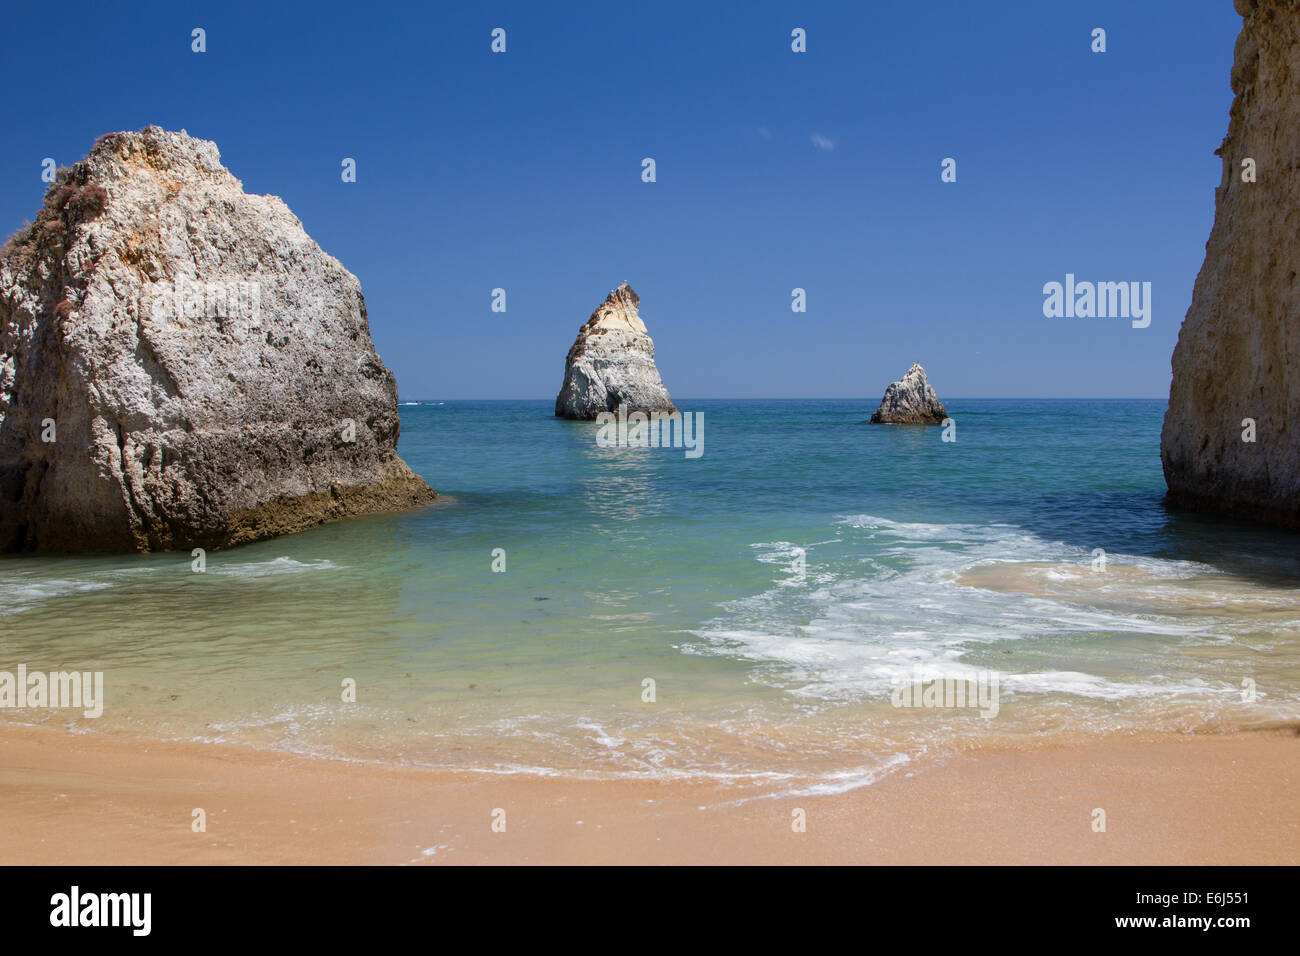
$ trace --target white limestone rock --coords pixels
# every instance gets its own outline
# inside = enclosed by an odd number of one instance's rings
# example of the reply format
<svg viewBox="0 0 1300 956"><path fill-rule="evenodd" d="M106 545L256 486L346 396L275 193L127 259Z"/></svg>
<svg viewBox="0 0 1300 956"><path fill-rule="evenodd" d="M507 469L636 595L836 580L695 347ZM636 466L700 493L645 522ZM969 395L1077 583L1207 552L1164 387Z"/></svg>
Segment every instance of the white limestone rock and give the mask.
<svg viewBox="0 0 1300 956"><path fill-rule="evenodd" d="M946 410L929 382L924 368L918 363L914 363L903 378L889 385L876 412L870 417L870 423L907 424L940 424L947 416Z"/></svg>
<svg viewBox="0 0 1300 956"><path fill-rule="evenodd" d="M294 531L331 519L428 503L435 494L395 453L399 429L395 380L374 350L359 281L305 233L300 222L278 197L249 195L222 165L215 143L153 127L100 137L87 159L60 173L33 225L17 234L0 253L0 549L73 552L217 548Z"/></svg>
<svg viewBox="0 0 1300 956"><path fill-rule="evenodd" d="M566 360L564 382L556 400L555 413L557 417L592 420L600 413L626 407L627 412L676 412L654 361L654 344L638 311L639 297L625 281L606 298L581 328Z"/></svg>

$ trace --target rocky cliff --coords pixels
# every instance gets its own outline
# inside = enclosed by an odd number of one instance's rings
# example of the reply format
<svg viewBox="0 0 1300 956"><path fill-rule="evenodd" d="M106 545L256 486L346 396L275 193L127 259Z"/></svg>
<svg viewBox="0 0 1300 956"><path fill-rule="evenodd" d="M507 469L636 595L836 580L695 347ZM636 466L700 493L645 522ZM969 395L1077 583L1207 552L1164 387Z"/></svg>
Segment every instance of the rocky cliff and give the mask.
<svg viewBox="0 0 1300 956"><path fill-rule="evenodd" d="M16 234L0 253L0 550L123 551L226 546L302 529L325 520L427 503L435 494L395 454L399 428L395 380L374 350L359 281L314 242L279 197L249 195L222 165L214 143L152 127L102 137L85 160L60 173L34 223Z"/></svg>
<svg viewBox="0 0 1300 956"><path fill-rule="evenodd" d="M1300 283L1296 280L1300 263L1300 2L1293 0L1236 0L1236 9L1244 18L1231 74L1234 95L1227 134L1216 153L1222 158L1222 180L1216 192L1215 220L1172 361L1173 378L1160 446L1170 505L1255 518L1300 528Z"/></svg>
<svg viewBox="0 0 1300 956"><path fill-rule="evenodd" d="M878 409L870 418L870 423L913 424L940 424L947 416L946 411L929 382L924 368L918 363L914 363L904 377L888 386Z"/></svg>
<svg viewBox="0 0 1300 956"><path fill-rule="evenodd" d="M563 384L556 401L555 415L575 419L593 419L600 413L626 406L627 412L676 411L655 364L654 345L639 314L639 297L625 281L607 296L581 328L567 356Z"/></svg>

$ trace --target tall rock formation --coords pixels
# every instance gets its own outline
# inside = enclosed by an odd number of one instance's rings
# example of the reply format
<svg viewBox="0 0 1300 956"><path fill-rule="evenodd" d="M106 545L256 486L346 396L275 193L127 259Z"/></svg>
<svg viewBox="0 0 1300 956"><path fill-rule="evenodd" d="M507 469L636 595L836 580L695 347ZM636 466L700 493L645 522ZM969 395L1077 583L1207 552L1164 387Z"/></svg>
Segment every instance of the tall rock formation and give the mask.
<svg viewBox="0 0 1300 956"><path fill-rule="evenodd" d="M568 353L563 384L556 401L555 416L573 419L595 419L598 414L625 406L628 412L672 412L676 410L658 372L654 359L654 345L638 312L639 297L625 281L606 298L580 329L576 340Z"/></svg>
<svg viewBox="0 0 1300 956"><path fill-rule="evenodd" d="M1161 457L1172 506L1245 516L1300 529L1300 270L1300 2L1295 0L1235 0L1243 21L1230 78L1234 94L1227 134L1216 153L1222 157L1222 180L1216 192L1215 220L1172 360L1173 380L1161 439Z"/></svg>
<svg viewBox="0 0 1300 956"><path fill-rule="evenodd" d="M359 281L315 243L279 197L250 195L221 164L216 144L154 127L102 136L86 159L58 175L34 224L17 233L0 252L0 549L56 552L135 551L227 546L302 529L325 520L428 503L435 494L395 453L399 429L395 380L374 350Z"/></svg>
<svg viewBox="0 0 1300 956"><path fill-rule="evenodd" d="M870 418L870 423L911 424L940 424L947 416L946 410L929 382L924 369L919 363L914 363L904 377L888 386L878 409Z"/></svg>

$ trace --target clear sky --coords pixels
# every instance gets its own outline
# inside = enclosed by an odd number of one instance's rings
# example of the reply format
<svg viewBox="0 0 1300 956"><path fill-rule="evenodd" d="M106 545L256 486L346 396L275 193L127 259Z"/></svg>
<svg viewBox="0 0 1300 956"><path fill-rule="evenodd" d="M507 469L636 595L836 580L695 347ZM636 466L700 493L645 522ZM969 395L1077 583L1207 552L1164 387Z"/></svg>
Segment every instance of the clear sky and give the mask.
<svg viewBox="0 0 1300 956"><path fill-rule="evenodd" d="M318 3L12 3L5 9L6 147L0 154L0 222L6 235L34 215L42 197L41 160L77 161L101 133L156 124L213 140L247 191L281 195L314 239L361 278L377 350L397 376L402 398L554 398L575 332L611 288L626 279L638 292L665 383L675 397L878 397L915 360L925 365L941 397L1167 397L1171 352L1205 251L1231 97L1229 74L1239 21L1230 0L1072 0L876 2L437 3L433 4ZM1152 282L1152 325L1136 330L1124 319L1044 318L1042 286L1069 273L1083 280ZM957 182L940 182L941 162L957 160ZM207 53L191 52L193 28L206 30ZM491 53L492 29L506 30L506 53ZM807 312L791 312L793 288L806 289ZM357 182L341 181L343 158L357 160ZM792 52L792 29L806 30L807 53ZM1106 29L1106 53L1090 51L1095 27ZM506 289L506 313L490 311L495 287ZM655 159L657 182L642 182L644 157Z"/></svg>

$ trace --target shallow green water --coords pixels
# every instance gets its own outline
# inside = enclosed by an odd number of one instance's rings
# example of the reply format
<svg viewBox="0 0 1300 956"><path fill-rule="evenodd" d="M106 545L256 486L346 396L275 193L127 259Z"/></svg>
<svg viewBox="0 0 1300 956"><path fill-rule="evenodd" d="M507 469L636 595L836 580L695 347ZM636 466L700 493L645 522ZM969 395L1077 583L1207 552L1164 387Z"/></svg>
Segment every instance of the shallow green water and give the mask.
<svg viewBox="0 0 1300 956"><path fill-rule="evenodd" d="M681 449L598 448L595 425L554 420L547 402L425 403L403 406L402 456L444 496L435 508L342 523L209 556L206 573L193 573L189 554L83 559L7 557L0 561L0 668L104 670L107 708L97 721L66 711L0 710L0 720L53 721L89 731L239 742L305 752L507 772L700 774L802 787L850 787L920 752L980 739L1123 729L1213 729L1294 720L1300 712L1300 573L1295 534L1166 512L1157 448L1164 402L951 401L958 441L943 443L939 429L866 426L867 403L841 401L679 402L706 419L704 456L690 460ZM998 674L1002 708L992 721L971 710L894 708L889 695L899 680L923 675L972 676ZM340 701L343 679L356 680L356 704ZM1106 571L1092 570L1094 548L1107 551ZM1256 681L1257 700L1241 700L1245 678ZM494 549L505 549L505 573L493 572ZM655 681L655 702L642 701L645 678Z"/></svg>

